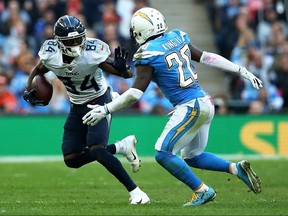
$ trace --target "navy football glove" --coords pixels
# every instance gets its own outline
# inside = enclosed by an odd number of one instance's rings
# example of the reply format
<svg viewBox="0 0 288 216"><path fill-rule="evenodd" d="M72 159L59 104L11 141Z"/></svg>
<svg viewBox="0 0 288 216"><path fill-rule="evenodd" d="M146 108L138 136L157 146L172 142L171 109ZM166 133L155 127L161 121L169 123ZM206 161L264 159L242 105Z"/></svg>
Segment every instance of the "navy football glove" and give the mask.
<svg viewBox="0 0 288 216"><path fill-rule="evenodd" d="M115 54L113 65L116 70L122 74L126 73L127 71L127 67L126 63L128 55L128 50L127 52L125 48L122 48L122 49L118 46L116 49L115 47L115 51L114 56Z"/></svg>
<svg viewBox="0 0 288 216"><path fill-rule="evenodd" d="M41 100L37 100L35 97L36 90L35 89L31 89L33 90L27 91L25 90L24 92L23 99L29 103L34 106L36 105L37 106L45 106L49 104Z"/></svg>

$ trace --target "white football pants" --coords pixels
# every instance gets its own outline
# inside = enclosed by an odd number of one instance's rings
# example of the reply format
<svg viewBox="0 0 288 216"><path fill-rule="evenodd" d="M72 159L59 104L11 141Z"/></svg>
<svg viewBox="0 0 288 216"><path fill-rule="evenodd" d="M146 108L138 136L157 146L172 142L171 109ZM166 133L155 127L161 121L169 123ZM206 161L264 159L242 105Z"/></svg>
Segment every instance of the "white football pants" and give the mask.
<svg viewBox="0 0 288 216"><path fill-rule="evenodd" d="M206 147L208 140L209 131L210 125L214 116L215 111L213 102L210 96L207 96L195 99L183 104L176 106L160 137L158 139L155 145L155 149L159 151L168 151L175 155L181 150L181 155L183 159L192 158L202 153Z"/></svg>

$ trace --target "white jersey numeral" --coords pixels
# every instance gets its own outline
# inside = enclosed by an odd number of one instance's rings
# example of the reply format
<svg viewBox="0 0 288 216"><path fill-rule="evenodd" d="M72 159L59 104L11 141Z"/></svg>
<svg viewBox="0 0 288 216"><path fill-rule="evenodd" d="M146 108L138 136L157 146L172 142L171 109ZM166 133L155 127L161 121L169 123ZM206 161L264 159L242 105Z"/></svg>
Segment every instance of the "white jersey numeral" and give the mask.
<svg viewBox="0 0 288 216"><path fill-rule="evenodd" d="M194 83L195 79L197 82L197 73L193 71L192 66L191 68L192 63L191 56L189 48L187 44L185 44L180 50L180 52L174 52L169 54L165 57L169 70L176 64L177 64L178 78L178 83L181 88L185 88L190 86ZM187 69L188 71L190 73L187 73Z"/></svg>

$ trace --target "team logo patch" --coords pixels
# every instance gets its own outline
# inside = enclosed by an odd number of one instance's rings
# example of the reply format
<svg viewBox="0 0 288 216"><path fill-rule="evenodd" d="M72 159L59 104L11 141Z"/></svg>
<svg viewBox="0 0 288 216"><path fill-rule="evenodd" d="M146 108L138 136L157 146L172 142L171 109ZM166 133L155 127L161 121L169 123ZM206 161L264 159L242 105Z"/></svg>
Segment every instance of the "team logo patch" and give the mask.
<svg viewBox="0 0 288 216"><path fill-rule="evenodd" d="M153 26L153 22L152 21L146 14L139 11L135 14L133 15L135 16L139 16L145 19L151 23Z"/></svg>

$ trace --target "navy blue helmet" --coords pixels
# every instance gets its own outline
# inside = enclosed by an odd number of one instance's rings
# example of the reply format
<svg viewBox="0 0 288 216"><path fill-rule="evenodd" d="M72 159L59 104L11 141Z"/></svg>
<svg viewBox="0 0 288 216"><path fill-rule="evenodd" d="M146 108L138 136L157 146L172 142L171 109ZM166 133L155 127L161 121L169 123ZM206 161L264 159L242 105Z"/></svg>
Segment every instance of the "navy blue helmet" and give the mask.
<svg viewBox="0 0 288 216"><path fill-rule="evenodd" d="M85 48L86 40L86 30L79 19L73 16L68 15L64 15L58 19L54 26L54 37L56 40L63 54L71 57L75 57L80 56Z"/></svg>

